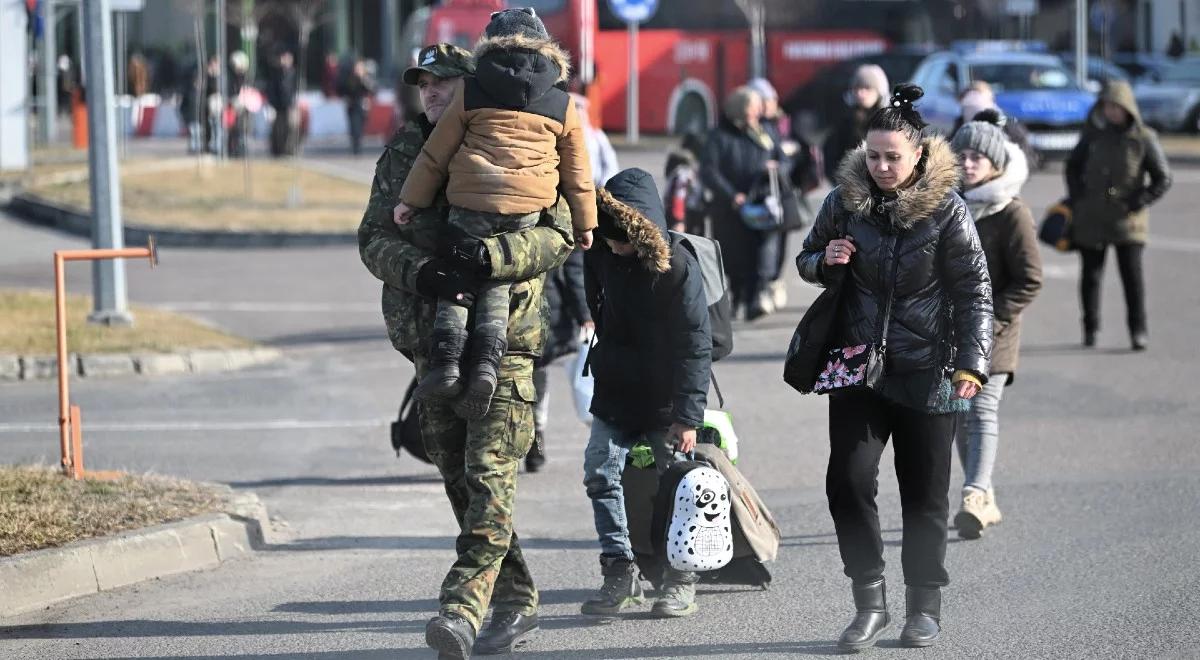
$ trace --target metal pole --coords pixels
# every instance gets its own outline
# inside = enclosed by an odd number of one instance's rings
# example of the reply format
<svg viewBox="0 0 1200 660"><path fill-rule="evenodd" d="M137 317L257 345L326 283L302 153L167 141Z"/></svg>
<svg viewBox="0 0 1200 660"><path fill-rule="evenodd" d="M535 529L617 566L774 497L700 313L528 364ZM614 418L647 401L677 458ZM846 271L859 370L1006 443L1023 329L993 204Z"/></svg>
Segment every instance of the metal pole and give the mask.
<svg viewBox="0 0 1200 660"><path fill-rule="evenodd" d="M216 46L218 62L218 71L217 82L218 86L217 95L219 100L217 113L215 134L217 141L218 160L222 161L226 160L228 144L224 122L224 116L226 104L227 79L226 14L226 0L216 0Z"/></svg>
<svg viewBox="0 0 1200 660"><path fill-rule="evenodd" d="M349 44L350 22L348 0L336 0L335 7L335 51L340 57L348 51Z"/></svg>
<svg viewBox="0 0 1200 660"><path fill-rule="evenodd" d="M46 144L51 144L56 140L57 116L57 56L55 4L55 0L42 0L43 14L42 71L42 80L44 121L42 123L42 141Z"/></svg>
<svg viewBox="0 0 1200 660"><path fill-rule="evenodd" d="M119 168L116 157L116 128L114 112L113 85L112 16L108 0L83 0L84 22L84 57L88 78L87 96L89 139L89 180L92 222L92 243L94 248L117 249L123 248L123 230L120 201ZM124 262L119 260L95 262L93 266L94 309L88 320L94 323L129 325L133 320L127 309L127 295Z"/></svg>
<svg viewBox="0 0 1200 660"><path fill-rule="evenodd" d="M115 94L117 101L117 118L118 160L124 160L127 154L126 143L125 98L128 94L127 73L126 12L116 12L114 18L115 40L117 56L116 61L116 75Z"/></svg>
<svg viewBox="0 0 1200 660"><path fill-rule="evenodd" d="M380 82L391 86L395 79L395 56L396 27L398 20L397 0L383 0L381 7L381 29Z"/></svg>
<svg viewBox="0 0 1200 660"><path fill-rule="evenodd" d="M1087 23L1088 13L1086 0L1076 0L1075 5L1075 70L1077 79L1081 85L1087 83Z"/></svg>
<svg viewBox="0 0 1200 660"><path fill-rule="evenodd" d="M636 144L639 138L638 109L639 105L639 77L638 54L638 23L632 20L628 24L628 35L629 83L627 91L627 143Z"/></svg>

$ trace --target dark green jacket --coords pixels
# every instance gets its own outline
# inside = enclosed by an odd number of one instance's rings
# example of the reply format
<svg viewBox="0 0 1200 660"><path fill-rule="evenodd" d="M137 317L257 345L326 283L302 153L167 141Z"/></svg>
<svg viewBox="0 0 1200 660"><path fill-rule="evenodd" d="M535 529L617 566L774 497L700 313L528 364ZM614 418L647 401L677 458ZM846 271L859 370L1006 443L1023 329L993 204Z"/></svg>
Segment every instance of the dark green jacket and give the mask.
<svg viewBox="0 0 1200 660"><path fill-rule="evenodd" d="M1149 217L1146 208L1164 195L1172 183L1167 161L1154 131L1143 124L1132 90L1127 83L1110 82L1090 114L1087 125L1066 166L1066 178L1073 209L1072 241L1080 247L1094 248L1109 244L1141 244L1147 242ZM1105 99L1117 103L1131 114L1131 122L1125 127L1110 126L1105 120L1100 106Z"/></svg>
<svg viewBox="0 0 1200 660"><path fill-rule="evenodd" d="M421 209L408 225L400 228L392 222L392 213L404 181L433 126L422 115L402 127L387 145L377 164L369 201L358 231L359 253L366 268L382 282L382 309L389 338L396 349L411 358L426 351L436 309L436 300L418 295L416 288L417 272L433 257L446 221L448 206L443 195L429 209ZM509 354L533 357L540 355L547 330L543 284L546 271L561 265L574 247L570 216L564 200L560 199L536 227L484 240L491 262L493 279L516 282L512 290L512 305L508 333Z"/></svg>

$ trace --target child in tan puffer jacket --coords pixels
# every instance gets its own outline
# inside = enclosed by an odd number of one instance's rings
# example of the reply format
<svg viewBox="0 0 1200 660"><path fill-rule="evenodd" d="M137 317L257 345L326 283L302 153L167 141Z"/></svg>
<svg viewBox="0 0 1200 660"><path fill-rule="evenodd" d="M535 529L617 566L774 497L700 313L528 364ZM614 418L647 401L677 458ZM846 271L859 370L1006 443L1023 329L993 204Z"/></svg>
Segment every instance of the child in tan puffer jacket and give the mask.
<svg viewBox="0 0 1200 660"><path fill-rule="evenodd" d="M542 210L554 204L560 191L568 203L577 240L584 248L591 247L591 231L596 225L596 200L583 127L568 94L557 87L569 77L569 60L531 8L503 10L494 14L476 51L476 75L466 76L406 178L394 216L398 224L406 223L414 208L430 207L444 183L450 207L451 244L461 246L462 240L484 238L537 225ZM487 279L475 296L470 379L454 409L470 420L486 414L497 384L499 363L506 350L511 283ZM470 311L461 301L439 300L429 372L416 389L417 400L446 400L456 398L464 389L459 364L468 339L467 324Z"/></svg>

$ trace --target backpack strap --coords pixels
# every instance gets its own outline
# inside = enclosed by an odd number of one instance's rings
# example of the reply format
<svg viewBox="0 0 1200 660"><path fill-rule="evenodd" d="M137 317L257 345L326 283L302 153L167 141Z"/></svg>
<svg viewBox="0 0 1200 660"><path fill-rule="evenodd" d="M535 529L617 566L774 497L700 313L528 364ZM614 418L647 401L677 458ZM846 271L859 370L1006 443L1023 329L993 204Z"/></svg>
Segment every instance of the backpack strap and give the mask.
<svg viewBox="0 0 1200 660"><path fill-rule="evenodd" d="M710 377L712 385L717 395L719 405L721 409L725 409L725 400L715 373L710 367Z"/></svg>

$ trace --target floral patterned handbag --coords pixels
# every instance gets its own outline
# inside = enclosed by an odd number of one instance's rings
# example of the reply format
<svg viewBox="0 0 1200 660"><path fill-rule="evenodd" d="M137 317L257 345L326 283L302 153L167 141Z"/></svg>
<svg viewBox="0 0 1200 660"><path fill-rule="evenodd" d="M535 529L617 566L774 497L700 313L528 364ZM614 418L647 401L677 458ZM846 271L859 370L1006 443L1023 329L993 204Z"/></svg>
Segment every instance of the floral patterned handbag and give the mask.
<svg viewBox="0 0 1200 660"><path fill-rule="evenodd" d="M879 334L880 340L878 344L865 344L829 349L825 366L821 368L813 387L815 393L827 393L845 388L860 386L872 388L878 384L883 374L886 354L888 330L894 297L899 253L899 238L894 248L895 256L892 271L891 285L884 305Z"/></svg>

